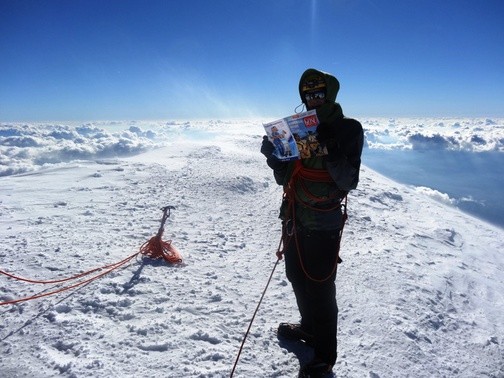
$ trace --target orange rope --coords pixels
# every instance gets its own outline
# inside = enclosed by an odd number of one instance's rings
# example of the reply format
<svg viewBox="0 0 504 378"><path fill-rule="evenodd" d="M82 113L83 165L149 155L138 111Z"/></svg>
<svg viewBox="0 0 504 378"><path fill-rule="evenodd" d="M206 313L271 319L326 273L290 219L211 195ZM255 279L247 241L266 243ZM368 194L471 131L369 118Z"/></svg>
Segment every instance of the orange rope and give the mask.
<svg viewBox="0 0 504 378"><path fill-rule="evenodd" d="M91 282L109 273L125 264L140 254L153 258L162 258L171 263L180 263L182 260L180 253L176 247L172 245L171 240L166 242L161 239L164 229L164 224L170 215L170 210L175 208L172 206L168 206L161 209L164 211L161 226L158 231L157 235L153 237L141 246L139 251L118 262L94 269L66 278L50 280L36 280L20 277L4 271L0 270L0 274L19 281L36 284L56 284L78 279L101 270L106 270L90 278L71 285L65 286L56 290L23 298L1 302L0 305L4 305L13 304L43 297L48 296L72 289Z"/></svg>
<svg viewBox="0 0 504 378"><path fill-rule="evenodd" d="M75 284L63 287L59 289L53 291L35 295L23 298L2 302L0 302L0 306L18 303L35 299L56 294L65 291L84 285L104 276L105 275L125 264L137 256L141 252L137 252L122 260L117 263L108 265L104 268L109 268L101 273L86 280L79 282ZM80 276L102 269L102 268L97 268L83 274L79 275ZM22 279L26 282L30 282L34 280L30 280ZM40 283L48 283L51 281L41 281ZM11 277L15 276L9 275Z"/></svg>
<svg viewBox="0 0 504 378"><path fill-rule="evenodd" d="M97 271L111 267L117 265L117 263L112 264L97 268L75 275L71 277L61 279L47 280L37 280L29 279L14 275L10 273L0 270L0 274L4 275L13 279L29 283L40 284L51 284L60 283L77 279L90 274Z"/></svg>
<svg viewBox="0 0 504 378"><path fill-rule="evenodd" d="M305 180L317 182L333 182L332 178L329 173L329 172L325 170L308 168L303 166L300 159L295 161L296 167L294 173L302 179Z"/></svg>
<svg viewBox="0 0 504 378"><path fill-rule="evenodd" d="M170 215L170 210L175 208L172 206L167 206L162 208L163 212L163 216L161 221L161 225L156 236L152 237L150 240L143 244L140 248L140 253L141 253L155 259L162 258L169 263L178 263L182 262L182 258L180 253L176 247L172 244L171 240L168 241L164 241L161 239L164 231L164 225L166 221Z"/></svg>
<svg viewBox="0 0 504 378"><path fill-rule="evenodd" d="M182 262L182 259L180 253L177 248L173 245L171 240L167 241L163 241L159 236L155 236L145 243L140 247L140 253L145 255L154 259L162 258L169 263L178 263Z"/></svg>
<svg viewBox="0 0 504 378"><path fill-rule="evenodd" d="M240 347L234 364L232 370L230 374L230 378L233 378L234 374L236 368L241 354L246 340L248 336L253 323L257 313L265 295L271 281L274 272L278 264L282 258L283 251L281 251L282 239L281 239L276 253L277 257L277 260L273 267L266 285L263 291L259 301L254 312L244 336Z"/></svg>

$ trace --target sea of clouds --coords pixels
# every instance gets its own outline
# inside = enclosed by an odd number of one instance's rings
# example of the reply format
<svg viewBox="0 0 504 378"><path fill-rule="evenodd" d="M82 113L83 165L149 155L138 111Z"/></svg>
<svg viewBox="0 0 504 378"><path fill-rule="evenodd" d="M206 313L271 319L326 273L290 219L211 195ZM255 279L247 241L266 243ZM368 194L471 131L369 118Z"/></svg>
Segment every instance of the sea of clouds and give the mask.
<svg viewBox="0 0 504 378"><path fill-rule="evenodd" d="M181 137L197 138L209 137L223 126L229 128L229 123L220 121L186 121L156 122L134 121L112 121L110 122L92 122L79 125L43 123L0 123L0 176L7 176L29 172L52 165L82 160L105 159L126 157L142 153L152 149L165 146ZM243 126L243 123L232 123L235 128ZM256 132L260 132L260 123Z"/></svg>
<svg viewBox="0 0 504 378"><path fill-rule="evenodd" d="M77 160L82 160L123 157L141 153L153 148L163 146L184 133L195 136L204 131L219 132L219 127L241 129L245 133L262 133L261 119L256 122L246 121L173 121L169 122L123 121L86 123L81 125L38 123L0 123L0 176L4 176L28 172L44 166ZM504 152L504 119L364 119L362 122L366 136L365 149L381 151L460 151L473 153Z"/></svg>
<svg viewBox="0 0 504 378"><path fill-rule="evenodd" d="M442 150L475 152L504 151L504 119L494 119L391 119L387 120L381 119L367 119L362 122L366 132L366 139L367 147L374 149L382 149L391 150L395 149L408 150Z"/></svg>
<svg viewBox="0 0 504 378"><path fill-rule="evenodd" d="M402 119L366 118L361 120L365 131L364 164L396 180L415 186L416 190L496 223L504 226L504 204L499 203L504 180L504 119L408 118ZM27 173L54 166L86 160L114 159L132 156L176 142L178 138L207 139L226 134L264 135L262 124L270 120L251 120L131 121L103 121L78 124L42 123L0 123L0 177Z"/></svg>

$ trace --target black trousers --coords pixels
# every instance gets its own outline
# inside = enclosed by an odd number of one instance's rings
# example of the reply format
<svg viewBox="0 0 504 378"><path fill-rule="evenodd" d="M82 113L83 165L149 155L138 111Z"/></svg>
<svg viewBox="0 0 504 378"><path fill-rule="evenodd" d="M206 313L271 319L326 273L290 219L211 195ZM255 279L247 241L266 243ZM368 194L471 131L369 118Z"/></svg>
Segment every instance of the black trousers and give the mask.
<svg viewBox="0 0 504 378"><path fill-rule="evenodd" d="M301 318L302 328L314 335L315 356L334 366L337 356L337 323L338 309L336 299L336 290L335 283L339 241L339 230L331 231L320 231L298 230L290 238L284 252L287 277L293 288Z"/></svg>

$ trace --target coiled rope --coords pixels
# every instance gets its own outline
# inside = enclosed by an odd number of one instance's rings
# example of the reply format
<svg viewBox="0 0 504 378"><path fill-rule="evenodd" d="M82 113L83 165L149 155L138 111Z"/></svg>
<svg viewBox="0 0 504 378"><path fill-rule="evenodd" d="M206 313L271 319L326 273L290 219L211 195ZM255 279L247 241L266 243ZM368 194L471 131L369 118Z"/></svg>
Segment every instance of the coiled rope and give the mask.
<svg viewBox="0 0 504 378"><path fill-rule="evenodd" d="M162 208L163 212L163 216L161 221L161 225L156 236L152 237L150 240L143 244L140 248L140 253L155 259L162 258L171 264L183 262L180 253L177 248L173 245L171 240L167 241L163 241L162 237L164 230L164 225L167 219L169 218L171 209L176 209L172 206L167 206Z"/></svg>
<svg viewBox="0 0 504 378"><path fill-rule="evenodd" d="M56 294L90 283L123 266L141 254L154 259L163 259L171 264L176 263L180 263L182 260L180 253L171 241L163 241L162 237L164 230L164 225L170 214L170 209L176 209L172 206L167 206L162 208L163 214L160 227L157 234L141 246L139 251L118 262L97 268L66 278L47 280L35 280L22 277L0 270L0 274L18 281L34 284L57 284L67 282L74 281L94 273L101 272L87 279L47 292L21 298L0 302L0 306L5 305L10 305Z"/></svg>

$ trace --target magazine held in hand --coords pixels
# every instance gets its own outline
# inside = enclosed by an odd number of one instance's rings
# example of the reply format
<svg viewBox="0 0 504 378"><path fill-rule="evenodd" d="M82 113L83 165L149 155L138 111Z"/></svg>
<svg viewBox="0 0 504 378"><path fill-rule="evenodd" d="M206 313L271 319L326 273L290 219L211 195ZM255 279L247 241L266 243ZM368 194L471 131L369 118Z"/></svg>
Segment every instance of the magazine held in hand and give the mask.
<svg viewBox="0 0 504 378"><path fill-rule="evenodd" d="M313 157L327 155L327 149L319 143L316 137L317 135L316 130L319 122L315 109L309 111L297 114L275 121L269 123L263 124L269 139L275 146L274 156L280 160L285 161L310 158Z"/></svg>

